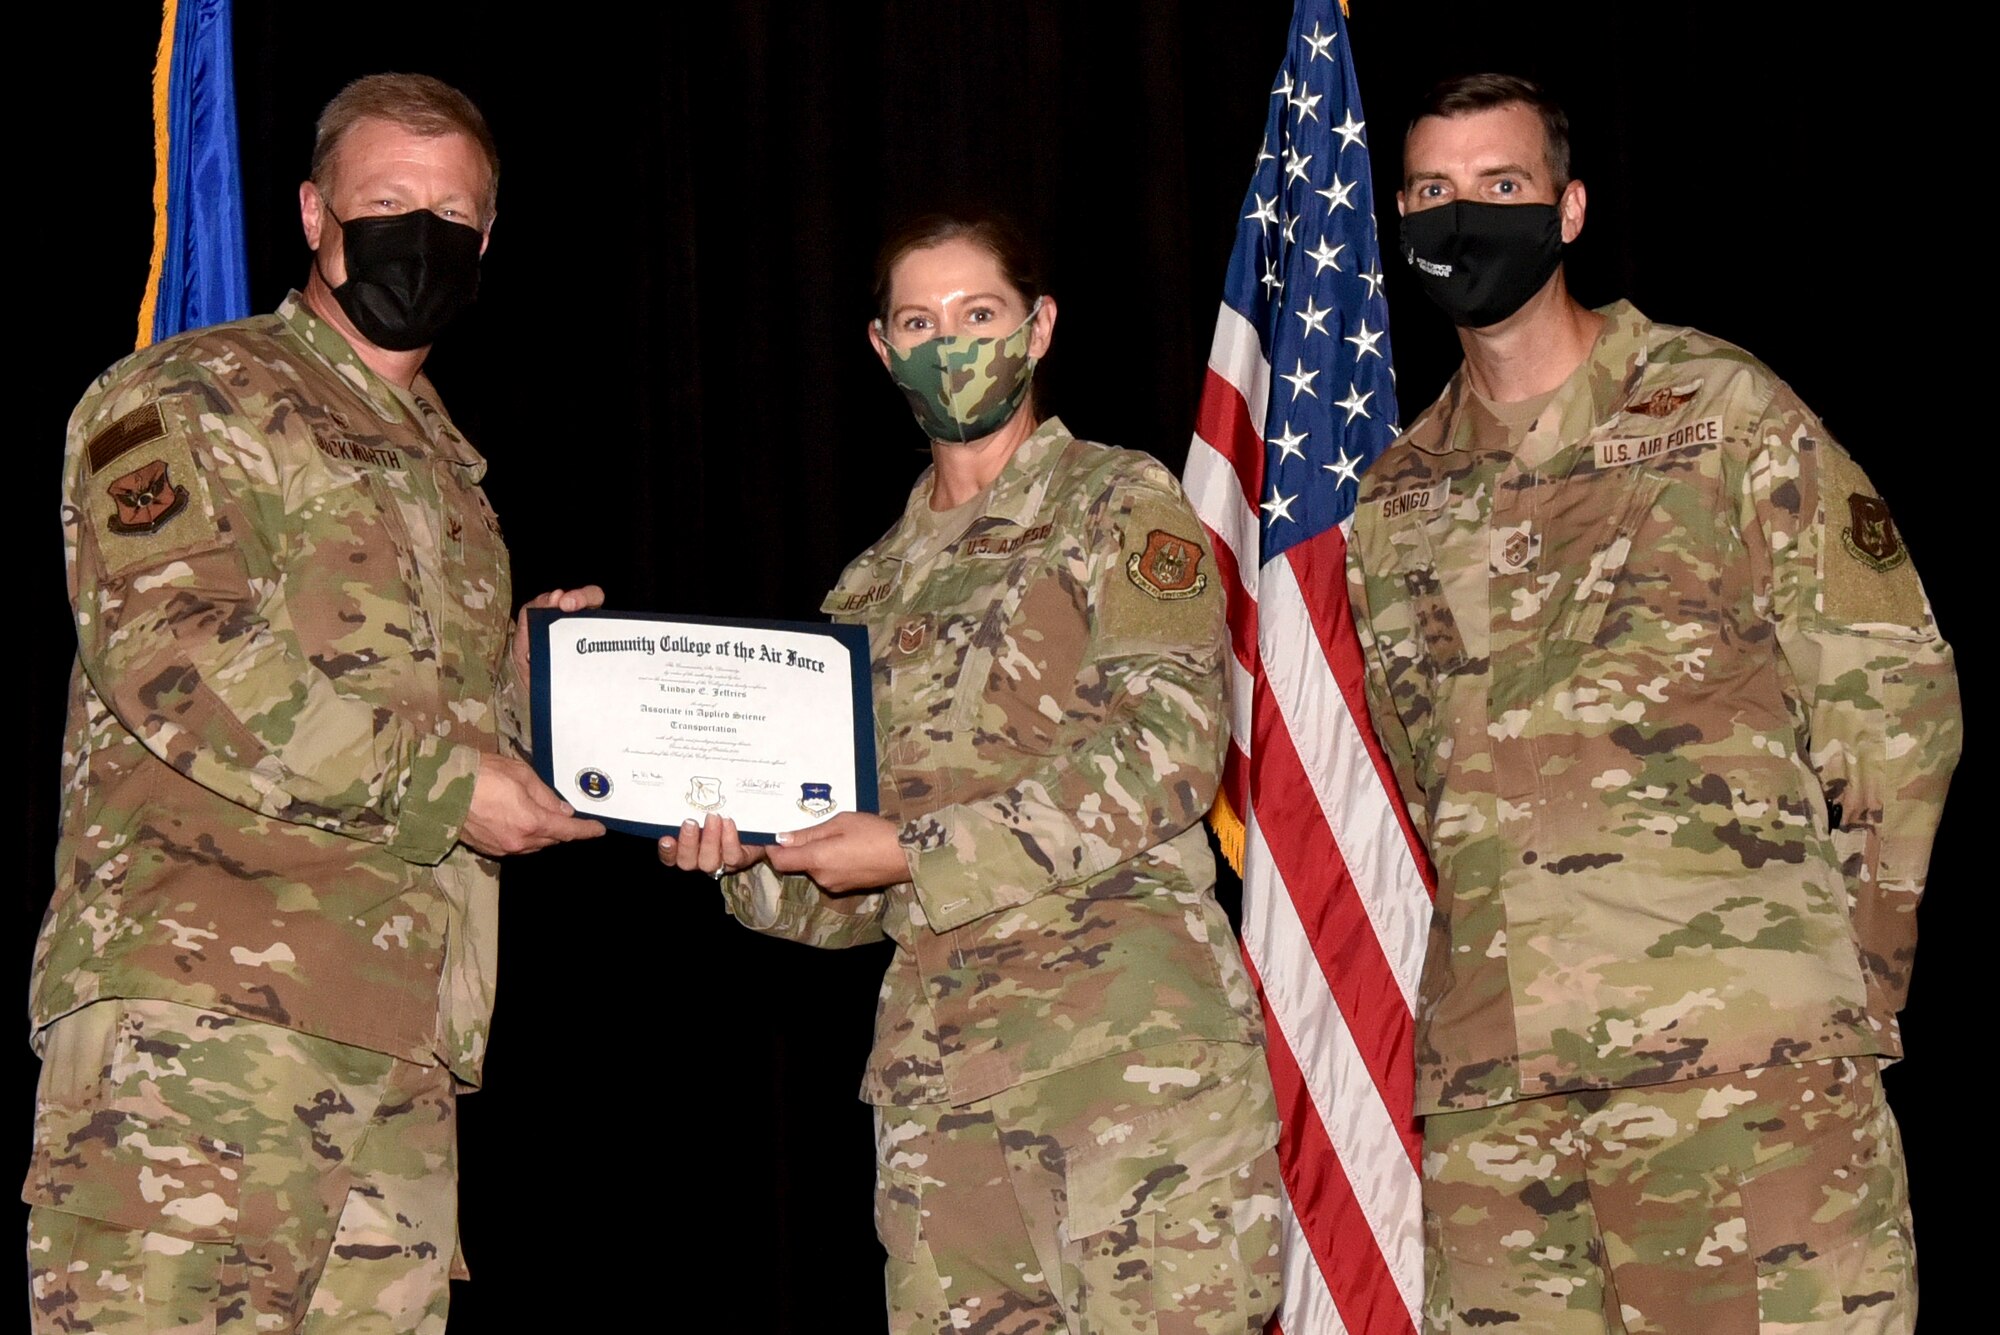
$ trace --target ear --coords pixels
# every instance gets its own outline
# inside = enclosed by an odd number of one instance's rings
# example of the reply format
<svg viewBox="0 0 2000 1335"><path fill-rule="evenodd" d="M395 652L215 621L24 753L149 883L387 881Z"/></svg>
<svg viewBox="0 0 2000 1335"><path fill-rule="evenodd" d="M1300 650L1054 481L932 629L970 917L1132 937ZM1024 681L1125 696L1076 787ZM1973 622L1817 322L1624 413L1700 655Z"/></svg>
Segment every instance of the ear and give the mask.
<svg viewBox="0 0 2000 1335"><path fill-rule="evenodd" d="M485 223L481 231L481 238L479 254L482 258L490 242L494 219L489 218Z"/></svg>
<svg viewBox="0 0 2000 1335"><path fill-rule="evenodd" d="M890 350L876 322L871 320L868 325L868 339L878 358L886 369L889 367Z"/></svg>
<svg viewBox="0 0 2000 1335"><path fill-rule="evenodd" d="M1565 188L1558 203L1562 238L1565 244L1573 242L1583 229L1586 214L1587 194L1584 184L1578 180L1572 180Z"/></svg>
<svg viewBox="0 0 2000 1335"><path fill-rule="evenodd" d="M1034 318L1034 326L1031 332L1028 351L1031 358L1038 360L1045 356L1051 343L1057 316L1057 302L1053 296L1045 295L1041 299L1041 305Z"/></svg>
<svg viewBox="0 0 2000 1335"><path fill-rule="evenodd" d="M1405 195L1405 191L1399 188L1395 194L1395 204L1399 217L1406 216Z"/></svg>
<svg viewBox="0 0 2000 1335"><path fill-rule="evenodd" d="M315 251L319 248L325 209L324 202L315 184L308 179L299 185L299 199L302 229L308 248Z"/></svg>

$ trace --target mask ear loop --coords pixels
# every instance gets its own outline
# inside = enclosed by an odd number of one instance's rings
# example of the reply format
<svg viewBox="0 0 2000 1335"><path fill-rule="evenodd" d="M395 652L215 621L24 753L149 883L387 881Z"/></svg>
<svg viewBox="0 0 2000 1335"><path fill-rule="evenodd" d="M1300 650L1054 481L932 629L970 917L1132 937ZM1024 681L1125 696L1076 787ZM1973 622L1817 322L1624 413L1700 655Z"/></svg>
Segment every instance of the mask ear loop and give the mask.
<svg viewBox="0 0 2000 1335"><path fill-rule="evenodd" d="M314 247L313 252L313 268L329 292L335 291L335 286L324 272L320 262L320 247ZM324 216L332 221L344 236L345 230L344 222L340 220L322 196L321 202Z"/></svg>

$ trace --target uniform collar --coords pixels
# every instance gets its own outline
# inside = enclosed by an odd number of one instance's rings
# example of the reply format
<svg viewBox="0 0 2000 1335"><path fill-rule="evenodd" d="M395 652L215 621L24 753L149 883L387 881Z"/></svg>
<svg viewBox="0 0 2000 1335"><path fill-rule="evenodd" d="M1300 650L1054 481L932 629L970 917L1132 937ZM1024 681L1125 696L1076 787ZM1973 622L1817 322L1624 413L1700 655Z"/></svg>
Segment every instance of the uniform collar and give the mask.
<svg viewBox="0 0 2000 1335"><path fill-rule="evenodd" d="M339 330L313 313L295 288L282 300L276 314L291 336L347 385L363 397L383 420L417 427L438 455L474 470L470 481L477 482L486 470L486 461L451 424L439 404L435 388L421 372L407 392L388 383L367 366Z"/></svg>
<svg viewBox="0 0 2000 1335"><path fill-rule="evenodd" d="M1596 310L1606 320L1585 359L1544 410L1536 436L1549 432L1560 442L1575 442L1618 415L1647 368L1652 337L1653 323L1628 301L1619 300ZM1468 449L1474 425L1466 409L1474 397L1462 364L1445 391L1442 430L1413 438L1413 445L1435 455Z"/></svg>
<svg viewBox="0 0 2000 1335"><path fill-rule="evenodd" d="M1058 462L1073 438L1059 418L1052 417L1042 422L1017 448L976 507L968 507L967 526L944 543L945 547L974 527L991 528L997 524L1028 528L1041 511ZM897 560L904 559L911 536L921 530L920 508L928 508L936 473L934 466L926 469L914 484L902 517L880 545L883 554Z"/></svg>

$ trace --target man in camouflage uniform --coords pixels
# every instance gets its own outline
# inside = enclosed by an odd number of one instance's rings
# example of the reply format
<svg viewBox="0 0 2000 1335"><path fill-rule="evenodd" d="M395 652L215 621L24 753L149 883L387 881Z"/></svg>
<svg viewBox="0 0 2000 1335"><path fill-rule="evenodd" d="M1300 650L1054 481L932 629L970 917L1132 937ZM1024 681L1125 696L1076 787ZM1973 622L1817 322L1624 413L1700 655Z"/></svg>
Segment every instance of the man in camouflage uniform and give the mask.
<svg viewBox="0 0 2000 1335"><path fill-rule="evenodd" d="M68 433L63 523L79 649L71 696L56 890L38 943L31 992L35 1044L45 1055L29 1174L31 1298L35 1329L442 1330L455 1249L454 1088L478 1082L492 998L497 856L602 831L570 813L497 739L511 727L510 582L498 526L479 486L487 464L455 430L419 370L440 315L468 296L404 281L435 263L439 236L473 274L493 215L498 160L477 109L437 80L402 75L359 80L327 106L300 206L313 272L273 315L195 331L140 352L104 373L75 410ZM601 597L590 590L535 600L574 609ZM375 308L357 316L352 297L373 285Z"/></svg>
<svg viewBox="0 0 2000 1335"><path fill-rule="evenodd" d="M896 1332L1161 1330L1258 1332L1278 1301L1276 1122L1255 999L1231 927L1213 897L1214 861L1199 820L1213 798L1226 732L1221 601L1204 535L1169 472L1146 455L1077 441L1053 418L1028 435L986 494L965 510L931 511L932 472L920 479L897 526L850 564L822 610L869 629L883 816L897 834L909 879L878 891L830 895L805 874L780 875L762 861L722 881L728 910L756 930L826 948L893 939L862 1097L877 1107L877 1231L886 1251L891 1329ZM837 837L847 816L789 837L772 860L808 867L822 833Z"/></svg>
<svg viewBox="0 0 2000 1335"><path fill-rule="evenodd" d="M1535 85L1480 75L1436 89L1405 141L1405 254L1458 324L1466 362L1442 396L1372 468L1357 507L1348 573L1376 728L1439 878L1422 986L1416 1053L1424 1154L1428 1329L1691 1331L1766 1328L1909 1330L1915 1319L1914 1263L1901 1148L1878 1074L1900 1051L1896 1014L1905 997L1926 860L1961 736L1952 662L1888 512L1853 461L1782 381L1742 351L1692 330L1655 325L1625 302L1589 312L1567 294L1559 251L1583 226L1585 190L1568 176L1567 122Z"/></svg>

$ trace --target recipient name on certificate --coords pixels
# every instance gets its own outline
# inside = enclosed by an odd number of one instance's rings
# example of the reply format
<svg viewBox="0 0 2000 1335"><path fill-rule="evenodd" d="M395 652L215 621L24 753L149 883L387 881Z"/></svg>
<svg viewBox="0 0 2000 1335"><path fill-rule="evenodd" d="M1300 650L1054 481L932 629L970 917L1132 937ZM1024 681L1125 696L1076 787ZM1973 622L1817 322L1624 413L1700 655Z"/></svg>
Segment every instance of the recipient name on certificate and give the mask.
<svg viewBox="0 0 2000 1335"><path fill-rule="evenodd" d="M655 837L716 814L733 819L746 842L770 842L778 832L813 825L839 812L878 809L867 635L861 627L815 623L684 617L598 610L570 613L531 609L534 762L543 779L579 812L618 830Z"/></svg>

